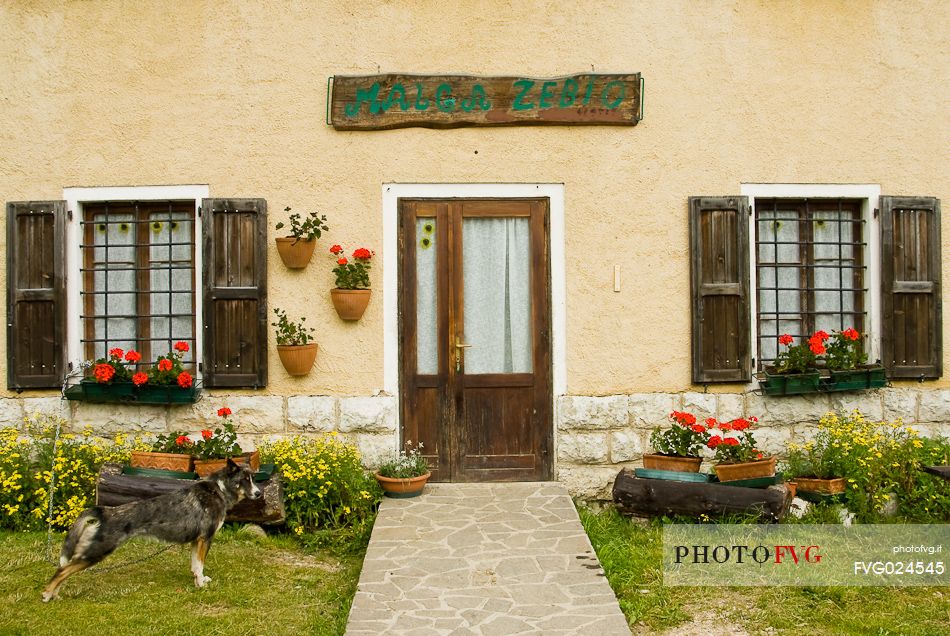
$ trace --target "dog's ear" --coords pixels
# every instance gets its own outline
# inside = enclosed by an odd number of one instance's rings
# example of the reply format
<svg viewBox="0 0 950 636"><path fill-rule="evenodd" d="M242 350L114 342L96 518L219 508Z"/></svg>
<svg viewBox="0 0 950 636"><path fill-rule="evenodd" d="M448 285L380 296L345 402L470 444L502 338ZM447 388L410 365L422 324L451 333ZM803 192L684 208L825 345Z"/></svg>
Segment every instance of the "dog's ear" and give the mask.
<svg viewBox="0 0 950 636"><path fill-rule="evenodd" d="M239 470L239 466L229 457L228 459L227 457L227 462L226 466L227 466L229 472L234 472L235 470Z"/></svg>

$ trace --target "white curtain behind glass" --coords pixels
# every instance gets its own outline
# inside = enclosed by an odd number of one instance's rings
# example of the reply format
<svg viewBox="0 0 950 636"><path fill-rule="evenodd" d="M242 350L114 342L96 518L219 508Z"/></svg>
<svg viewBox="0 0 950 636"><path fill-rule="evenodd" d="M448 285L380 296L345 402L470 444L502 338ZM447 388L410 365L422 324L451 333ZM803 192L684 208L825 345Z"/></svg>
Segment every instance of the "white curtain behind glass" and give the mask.
<svg viewBox="0 0 950 636"><path fill-rule="evenodd" d="M463 252L464 336L467 344L473 345L464 352L466 374L507 373L532 373L532 354L530 268L531 261L529 220L525 218L465 218L463 222Z"/></svg>
<svg viewBox="0 0 950 636"><path fill-rule="evenodd" d="M117 347L125 349L134 348L136 332L135 257L135 239L136 233L133 214L114 213L95 217L94 232L94 288L98 293L94 296L95 330L95 358L106 357L106 348ZM108 322L103 316L110 316Z"/></svg>
<svg viewBox="0 0 950 636"><path fill-rule="evenodd" d="M416 292L417 318L417 374L438 374L437 294L437 264L435 240L435 219L421 218L416 221L416 274L417 288Z"/></svg>

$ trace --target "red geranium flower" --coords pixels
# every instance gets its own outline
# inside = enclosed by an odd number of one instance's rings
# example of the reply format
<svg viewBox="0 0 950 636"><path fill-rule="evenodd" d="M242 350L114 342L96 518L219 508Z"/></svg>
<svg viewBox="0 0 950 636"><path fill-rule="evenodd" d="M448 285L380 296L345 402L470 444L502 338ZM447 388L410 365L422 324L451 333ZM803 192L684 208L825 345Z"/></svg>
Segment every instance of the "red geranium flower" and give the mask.
<svg viewBox="0 0 950 636"><path fill-rule="evenodd" d="M338 243L330 247L330 252L335 255L340 253L344 250L343 249Z"/></svg>
<svg viewBox="0 0 950 636"><path fill-rule="evenodd" d="M367 260L372 257L372 253L366 248L357 248L353 253L353 257L357 259Z"/></svg>
<svg viewBox="0 0 950 636"><path fill-rule="evenodd" d="M100 363L95 365L93 374L99 383L106 383L110 381L115 374L115 369L109 363Z"/></svg>
<svg viewBox="0 0 950 636"><path fill-rule="evenodd" d="M813 338L818 338L822 342L826 341L830 338L829 334L822 330L818 330L813 334Z"/></svg>
<svg viewBox="0 0 950 636"><path fill-rule="evenodd" d="M124 357L127 362L136 363L140 361L142 357L140 353L134 350L130 350L126 352Z"/></svg>
<svg viewBox="0 0 950 636"><path fill-rule="evenodd" d="M342 266L347 264L348 260L344 257L340 257L337 262L337 264Z"/></svg>
<svg viewBox="0 0 950 636"><path fill-rule="evenodd" d="M705 433L707 429L702 425L696 424L692 426L692 430L697 433Z"/></svg>
<svg viewBox="0 0 950 636"><path fill-rule="evenodd" d="M172 361L167 359L163 359L158 362L157 367L160 372L166 371L170 371L173 366Z"/></svg>
<svg viewBox="0 0 950 636"><path fill-rule="evenodd" d="M190 445L191 441L186 435L181 435L176 438L176 444L180 446Z"/></svg>
<svg viewBox="0 0 950 636"><path fill-rule="evenodd" d="M792 336L788 334L784 334L779 336L778 340L781 345L788 345L792 344L793 340Z"/></svg>
<svg viewBox="0 0 950 636"><path fill-rule="evenodd" d="M723 442L721 436L715 435L708 440L707 445L710 449L714 449Z"/></svg>
<svg viewBox="0 0 950 636"><path fill-rule="evenodd" d="M202 430L201 433L202 437L206 440L208 440L213 436L213 432L210 430Z"/></svg>
<svg viewBox="0 0 950 636"><path fill-rule="evenodd" d="M148 381L148 377L146 373L142 372L135 373L132 378L132 381L136 386L140 386L144 384Z"/></svg>
<svg viewBox="0 0 950 636"><path fill-rule="evenodd" d="M850 327L842 332L841 331L842 336L849 340L856 341L860 338L860 334L852 327Z"/></svg>
<svg viewBox="0 0 950 636"><path fill-rule="evenodd" d="M738 439L729 437L731 438L725 438L722 443L727 445L730 446L736 446L740 445Z"/></svg>
<svg viewBox="0 0 950 636"><path fill-rule="evenodd" d="M174 344L174 350L184 353L189 351L189 346L187 342L179 341Z"/></svg>
<svg viewBox="0 0 950 636"><path fill-rule="evenodd" d="M177 380L178 385L182 388L186 389L191 387L193 383L193 379L191 375L187 372L183 372L178 375Z"/></svg>
<svg viewBox="0 0 950 636"><path fill-rule="evenodd" d="M816 355L822 355L826 353L826 349L820 340L813 337L813 338L809 340L809 347L812 352Z"/></svg>
<svg viewBox="0 0 950 636"><path fill-rule="evenodd" d="M226 417L232 414L232 412L230 408L226 407L222 407L217 411L217 415L220 417Z"/></svg>
<svg viewBox="0 0 950 636"><path fill-rule="evenodd" d="M119 348L114 348L109 351L109 353L110 357L114 357L120 359L123 357L124 353L123 349Z"/></svg>

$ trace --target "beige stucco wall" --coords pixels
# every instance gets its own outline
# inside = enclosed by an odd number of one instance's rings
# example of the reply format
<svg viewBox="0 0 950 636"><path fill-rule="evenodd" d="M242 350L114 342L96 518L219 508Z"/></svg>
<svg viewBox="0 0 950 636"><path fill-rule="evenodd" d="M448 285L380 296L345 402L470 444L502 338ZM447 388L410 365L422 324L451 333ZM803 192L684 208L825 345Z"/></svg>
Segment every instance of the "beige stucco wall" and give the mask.
<svg viewBox="0 0 950 636"><path fill-rule="evenodd" d="M270 248L269 302L316 324L321 349L315 371L302 380L288 378L271 349L269 391L281 394L370 395L383 385L382 277L377 268L372 276L377 292L363 321L352 325L339 322L329 302L331 241L382 250L382 182L564 182L566 195L567 392L577 395L689 390L689 294L686 197L739 193L740 182L879 183L884 194L928 195L950 201L947 176L950 172L950 53L945 34L950 2L673 2L504 2L417 0L385 2L50 2L2 0L0 9L0 193L4 200L62 199L63 186L209 183L211 195L266 197L274 223L285 206L328 214L331 231L308 269L289 273ZM325 125L327 75L387 72L560 75L592 69L605 72L642 72L646 80L645 118L637 127L569 127L337 132ZM950 228L943 228L944 277L950 277ZM950 320L944 318L945 368L950 369ZM623 266L623 288L613 292L613 265ZM944 304L950 308L950 285L944 285ZM926 387L950 387L947 377ZM0 361L5 360L5 339L0 339Z"/></svg>

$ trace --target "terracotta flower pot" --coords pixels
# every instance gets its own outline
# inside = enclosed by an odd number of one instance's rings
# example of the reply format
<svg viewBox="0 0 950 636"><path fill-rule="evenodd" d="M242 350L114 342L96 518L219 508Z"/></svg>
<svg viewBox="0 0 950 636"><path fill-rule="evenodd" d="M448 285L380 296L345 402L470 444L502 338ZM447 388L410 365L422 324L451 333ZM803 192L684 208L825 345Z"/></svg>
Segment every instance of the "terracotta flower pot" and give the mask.
<svg viewBox="0 0 950 636"><path fill-rule="evenodd" d="M286 267L293 269L305 268L310 261L315 248L316 240L298 239L291 237L279 237L275 239L278 252Z"/></svg>
<svg viewBox="0 0 950 636"><path fill-rule="evenodd" d="M343 289L335 288L330 290L332 302L338 314L341 319L351 321L360 319L365 311L371 296L371 289Z"/></svg>
<svg viewBox="0 0 950 636"><path fill-rule="evenodd" d="M689 457L655 454L645 454L643 457L643 465L645 469L663 470L683 472L698 472L702 463L702 457Z"/></svg>
<svg viewBox="0 0 950 636"><path fill-rule="evenodd" d="M224 468L227 462L227 458L220 458L218 459L196 459L194 462L194 470L200 478L204 478ZM255 451L242 453L241 455L230 458L236 463L249 465L252 471L256 472L260 467L260 457L259 453L256 449Z"/></svg>
<svg viewBox="0 0 950 636"><path fill-rule="evenodd" d="M387 496L395 498L407 498L417 496L421 494L432 472L427 472L423 475L415 477L403 478L396 478L384 477L377 472L373 474Z"/></svg>
<svg viewBox="0 0 950 636"><path fill-rule="evenodd" d="M846 480L843 478L833 478L825 479L797 477L796 481L798 485L798 489L803 492L811 492L825 494L837 494L845 492Z"/></svg>
<svg viewBox="0 0 950 636"><path fill-rule="evenodd" d="M191 455L185 454L140 451L132 451L131 455L130 466L138 468L146 468L182 472L190 472L192 469L192 463L193 459Z"/></svg>
<svg viewBox="0 0 950 636"><path fill-rule="evenodd" d="M277 345L278 354L281 361L288 374L292 376L300 376L307 375L310 371L314 364L318 349L317 343L310 343L305 345Z"/></svg>
<svg viewBox="0 0 950 636"><path fill-rule="evenodd" d="M775 456L770 458L752 462L728 464L718 464L714 466L715 471L720 482L724 482L773 476L775 475L776 460Z"/></svg>

